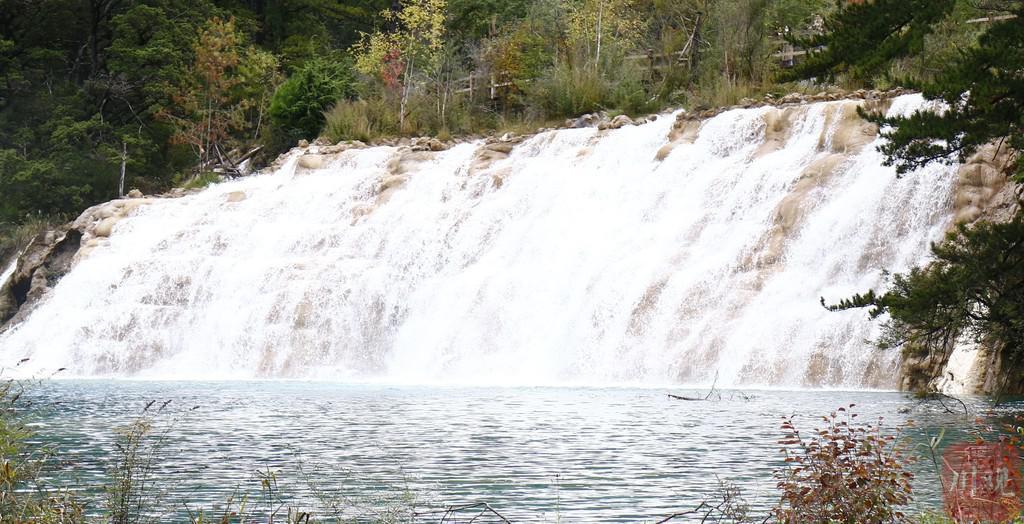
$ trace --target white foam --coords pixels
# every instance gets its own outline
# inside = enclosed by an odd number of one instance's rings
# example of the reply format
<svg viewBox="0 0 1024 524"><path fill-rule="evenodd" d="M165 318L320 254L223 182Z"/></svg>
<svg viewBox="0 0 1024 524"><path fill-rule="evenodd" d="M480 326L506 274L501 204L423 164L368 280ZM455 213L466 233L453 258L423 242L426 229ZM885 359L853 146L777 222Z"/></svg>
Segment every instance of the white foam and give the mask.
<svg viewBox="0 0 1024 524"><path fill-rule="evenodd" d="M779 252L769 253L769 239L779 234L779 205L797 188L806 167L830 154L822 145L828 103L803 109L783 150L756 156L765 135L764 108L728 111L704 123L694 144L679 144L662 162L655 159L675 119L606 132L583 128L542 133L515 148L510 157L471 175L469 167L480 144L461 144L411 169L407 184L367 216L355 212L372 205L396 149L385 147L346 152L328 168L310 172L297 168L293 157L277 172L221 184L195 195L142 207L118 224L108 246L99 247L56 286L52 297L18 327L0 338L0 358L32 354L31 365L43 369L67 367L72 375L177 378L310 377L352 381L510 385L710 383L717 373L719 386L830 387L890 387L895 385L895 352L881 354L869 343L877 328L861 311L829 313L817 303L821 296L834 300L880 284L882 269L900 271L927 260L929 242L939 239L950 221L955 168L937 165L898 179L872 145L852 156L800 201L800 219L784 232ZM919 96L897 99L893 111L906 111L923 104ZM247 199L228 204L226 194L244 190Z"/></svg>

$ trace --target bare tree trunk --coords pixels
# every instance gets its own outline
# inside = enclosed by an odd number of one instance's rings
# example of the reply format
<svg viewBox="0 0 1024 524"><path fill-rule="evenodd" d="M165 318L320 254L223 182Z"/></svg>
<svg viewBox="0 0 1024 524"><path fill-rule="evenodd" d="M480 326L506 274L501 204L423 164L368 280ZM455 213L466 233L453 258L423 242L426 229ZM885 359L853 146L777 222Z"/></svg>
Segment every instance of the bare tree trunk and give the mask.
<svg viewBox="0 0 1024 524"><path fill-rule="evenodd" d="M118 193L119 197L124 197L125 194L124 190L126 174L126 169L127 149L126 142L124 141L122 142L123 148L121 159L120 169L119 188Z"/></svg>
<svg viewBox="0 0 1024 524"><path fill-rule="evenodd" d="M443 92L441 103L441 120L442 128L447 129L447 124L446 119L449 93L451 89L452 72L451 73L450 67L444 75Z"/></svg>
<svg viewBox="0 0 1024 524"><path fill-rule="evenodd" d="M701 33L701 25L702 27L704 13L698 11L692 38L693 44L690 50L690 70L692 79L696 79L699 75L700 49L702 36Z"/></svg>
<svg viewBox="0 0 1024 524"><path fill-rule="evenodd" d="M258 139L261 127L263 114L265 105L265 93L261 95L258 115L257 124L254 131L253 140Z"/></svg>
<svg viewBox="0 0 1024 524"><path fill-rule="evenodd" d="M603 11L604 3L602 0L599 4L599 8L597 20L597 31L596 46L595 65L595 69L600 68L600 61L602 38L602 31Z"/></svg>
<svg viewBox="0 0 1024 524"><path fill-rule="evenodd" d="M400 113L399 117L400 123L400 132L404 132L405 125L404 125L406 109L411 88L411 83L412 73L414 66L414 58L410 58L409 64L405 71L405 80L403 83L403 90L400 102Z"/></svg>
<svg viewBox="0 0 1024 524"><path fill-rule="evenodd" d="M212 98L208 89L207 112L207 117L206 130L203 139L204 144L202 150L202 154L200 160L200 170L202 170L210 157L210 150L212 146L212 115L213 111Z"/></svg>

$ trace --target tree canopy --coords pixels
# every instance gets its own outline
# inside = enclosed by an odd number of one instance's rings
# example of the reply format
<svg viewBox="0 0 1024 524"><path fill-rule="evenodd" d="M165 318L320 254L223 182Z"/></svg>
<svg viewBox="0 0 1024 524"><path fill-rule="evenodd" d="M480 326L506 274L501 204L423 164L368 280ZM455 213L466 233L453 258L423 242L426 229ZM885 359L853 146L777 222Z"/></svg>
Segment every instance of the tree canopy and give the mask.
<svg viewBox="0 0 1024 524"><path fill-rule="evenodd" d="M948 19L978 1L999 8L999 0L878 0L837 10L834 0L616 0L608 3L587 0L101 0L0 0L0 225L25 222L36 217L71 215L91 204L119 195L120 166L126 166L127 186L157 192L198 174L214 155L263 146L268 158L301 137L311 139L327 130L335 140L392 135L477 133L504 127L546 126L557 120L599 110L640 114L668 106L700 107L734 104L743 97L792 89L773 83L780 66L771 58L783 33L799 39L821 15L828 19L826 34L804 42L818 49L798 70L800 76L855 75L866 83L882 77L887 60L916 60L922 69L957 53L954 38L936 47L928 42L949 33ZM1013 126L1010 115L1019 113L1001 96L1013 78L978 69L967 89L980 95L952 111L969 118L939 123L921 120L935 136L948 142L950 158L969 153L977 141ZM893 136L895 162L943 152L899 135L917 124L908 120ZM1000 71L1012 71L1015 53L998 54L1003 49L994 30L991 59ZM949 82L935 82L952 93L966 87Z"/></svg>
<svg viewBox="0 0 1024 524"><path fill-rule="evenodd" d="M923 50L926 38L953 14L959 18L953 22L964 25L972 12L961 9L957 0L877 0L846 6L826 21L824 33L805 38L793 37L792 42L811 51L808 58L784 76L791 78L833 79L838 75L846 75L855 80L871 82L882 79L920 89L925 98L938 104L906 116L887 117L881 114L864 115L881 126L888 141L882 148L889 165L895 165L899 173L905 173L934 161L963 162L986 143L1005 140L1014 151L1024 150L1024 76L1024 4L1002 2L981 3L983 8L972 11L975 16L983 15L987 26L975 43L961 42L954 56L926 79L898 75L890 69L894 61ZM1018 162L1015 177L1024 182L1024 169Z"/></svg>
<svg viewBox="0 0 1024 524"><path fill-rule="evenodd" d="M980 147L993 141L1005 141L1016 152L1024 151L1024 24L1024 5L1013 10L1015 17L995 22L974 47L967 49L932 81L921 83L920 87L926 99L942 103L939 109L918 111L908 117L887 118L882 115L868 115L869 119L883 126L883 134L889 141L882 148L890 164L895 164L899 172L904 173L936 160L962 163ZM1017 162L1014 177L1018 182L1024 182L1024 163Z"/></svg>

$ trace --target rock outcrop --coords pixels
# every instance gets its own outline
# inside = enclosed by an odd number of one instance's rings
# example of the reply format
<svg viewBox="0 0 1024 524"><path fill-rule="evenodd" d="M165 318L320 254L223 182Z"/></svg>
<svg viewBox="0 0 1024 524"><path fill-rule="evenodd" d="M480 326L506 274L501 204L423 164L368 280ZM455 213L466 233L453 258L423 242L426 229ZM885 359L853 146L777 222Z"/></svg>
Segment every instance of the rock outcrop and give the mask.
<svg viewBox="0 0 1024 524"><path fill-rule="evenodd" d="M503 184L508 174L507 170L492 170L494 164L509 157L515 146L524 141L526 137L507 133L500 137L487 140L477 151L474 156L469 171L470 176L474 176L485 171L489 171L494 186L500 188Z"/></svg>
<svg viewBox="0 0 1024 524"><path fill-rule="evenodd" d="M81 244L82 232L72 227L66 226L60 229L48 231L39 234L32 240L18 259L15 271L0 289L0 324L5 326L23 319L59 279L69 271Z"/></svg>
<svg viewBox="0 0 1024 524"><path fill-rule="evenodd" d="M904 390L937 391L954 394L991 394L1024 392L1024 376L1019 369L1007 369L997 353L983 341L979 343L962 340L945 348L941 353L925 354L905 353L901 366L901 385ZM1010 221L1019 211L1021 186L1011 181L1008 175L1014 166L1014 156L1002 142L989 144L981 148L959 167L957 185L953 204L954 218L952 226L975 223L980 221L999 222Z"/></svg>
<svg viewBox="0 0 1024 524"><path fill-rule="evenodd" d="M1012 154L1004 144L990 144L983 147L963 164L958 171L958 183L954 203L955 223L971 223L981 220L1000 222L1009 221L1016 213L1020 204L1017 198L1018 186L1010 181L1008 174L1013 162Z"/></svg>
<svg viewBox="0 0 1024 524"><path fill-rule="evenodd" d="M699 133L701 123L730 110L760 107L772 107L764 116L765 125L763 141L756 154L760 156L782 149L792 129L793 124L809 104L819 102L851 101L828 109L826 128L836 130L830 135L821 135L818 148L844 154L855 153L877 137L877 126L860 118L856 109L862 106L871 111L884 111L894 97L910 93L902 88L888 91L823 92L813 95L792 94L779 98L768 95L759 100L744 99L737 105L678 113L669 136L669 142L657 152L656 160L664 160L678 144L693 143Z"/></svg>
<svg viewBox="0 0 1024 524"><path fill-rule="evenodd" d="M0 288L0 330L4 330L25 318L37 304L44 300L52 287L81 259L107 240L118 222L136 209L153 201L134 189L127 198L114 200L88 208L76 220L57 229L44 232L33 238L17 260L14 273ZM172 197L181 195L167 195Z"/></svg>

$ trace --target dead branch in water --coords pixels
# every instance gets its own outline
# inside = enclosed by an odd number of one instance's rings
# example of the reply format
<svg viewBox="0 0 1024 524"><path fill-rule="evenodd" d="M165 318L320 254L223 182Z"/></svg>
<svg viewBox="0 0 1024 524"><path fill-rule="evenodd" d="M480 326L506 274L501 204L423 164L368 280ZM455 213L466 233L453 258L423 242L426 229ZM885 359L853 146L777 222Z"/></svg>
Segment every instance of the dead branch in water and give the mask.
<svg viewBox="0 0 1024 524"><path fill-rule="evenodd" d="M960 398L937 391L933 391L921 396L921 403L931 400L939 401L938 402L946 413L953 414L958 414L956 410L947 405L947 400L959 403L965 417L969 415L970 412L968 407Z"/></svg>
<svg viewBox="0 0 1024 524"><path fill-rule="evenodd" d="M694 401L705 401L709 400L712 395L716 392L716 388L718 376L718 372L716 370L716 374L711 388L706 396L702 398L698 397L690 397L672 394L668 394L668 397L675 400ZM719 400L721 399L721 395L719 393Z"/></svg>
<svg viewBox="0 0 1024 524"><path fill-rule="evenodd" d="M448 506L444 511L439 523L454 522L452 519L456 516L455 514L461 511L473 509L479 509L479 512L467 522L472 523L485 514L490 514L498 518L502 523L511 524L510 520L498 512L486 502L480 502L461 505ZM418 512L413 513L413 517L427 516L433 514L441 513L441 509L436 511Z"/></svg>
<svg viewBox="0 0 1024 524"><path fill-rule="evenodd" d="M692 510L676 513L656 522L656 524L662 524L666 522L670 521L676 518L690 515L694 514L698 512L706 506L707 506L707 502L700 502L702 503Z"/></svg>
<svg viewBox="0 0 1024 524"><path fill-rule="evenodd" d="M706 497L698 506L690 510L676 513L658 521L656 524L662 524L681 517L689 517L687 521L695 521L699 517L699 522L730 522L738 524L752 524L757 523L764 524L771 520L773 515L770 511L762 520L751 514L749 506L744 500L739 489L734 483L720 479L716 476L716 480L718 484L718 491L710 500Z"/></svg>

